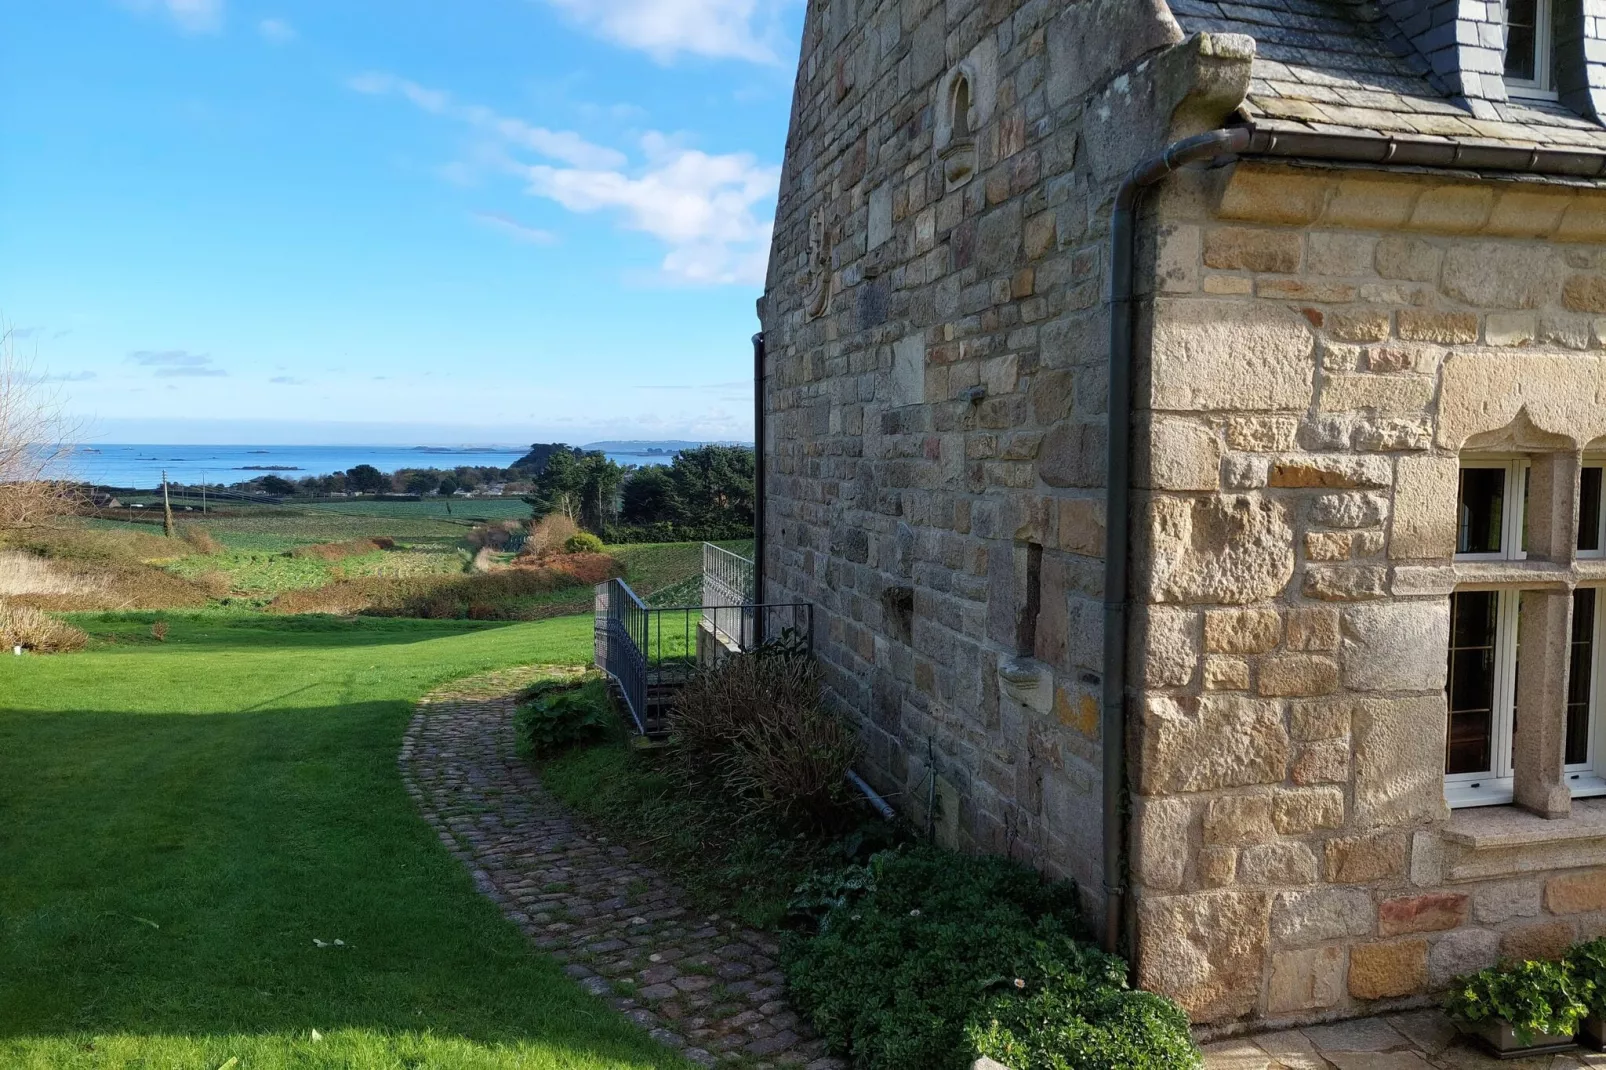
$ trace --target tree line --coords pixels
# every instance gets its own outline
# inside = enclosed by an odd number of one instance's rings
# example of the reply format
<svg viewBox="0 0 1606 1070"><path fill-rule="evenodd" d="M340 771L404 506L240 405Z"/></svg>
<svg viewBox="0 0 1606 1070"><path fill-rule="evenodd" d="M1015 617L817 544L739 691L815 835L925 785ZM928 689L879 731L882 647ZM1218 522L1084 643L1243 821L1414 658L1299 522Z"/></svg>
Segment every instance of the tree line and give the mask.
<svg viewBox="0 0 1606 1070"><path fill-rule="evenodd" d="M611 542L676 541L746 538L752 534L754 495L754 453L750 447L710 445L680 451L668 465L622 467L600 452L561 448L552 452L535 478L531 494L525 498L537 519L557 513Z"/></svg>

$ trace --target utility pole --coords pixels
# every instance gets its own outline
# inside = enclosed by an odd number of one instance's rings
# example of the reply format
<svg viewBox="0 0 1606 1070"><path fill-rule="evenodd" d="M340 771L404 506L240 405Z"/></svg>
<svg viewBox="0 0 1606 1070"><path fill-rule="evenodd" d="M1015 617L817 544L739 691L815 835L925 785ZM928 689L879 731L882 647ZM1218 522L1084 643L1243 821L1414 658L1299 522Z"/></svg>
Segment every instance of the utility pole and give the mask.
<svg viewBox="0 0 1606 1070"><path fill-rule="evenodd" d="M207 475L204 469L202 475L203 477L201 487L203 506L203 516L207 515Z"/></svg>
<svg viewBox="0 0 1606 1070"><path fill-rule="evenodd" d="M164 534L168 537L174 536L174 521L170 503L167 474L163 469L162 474L162 482L164 513Z"/></svg>

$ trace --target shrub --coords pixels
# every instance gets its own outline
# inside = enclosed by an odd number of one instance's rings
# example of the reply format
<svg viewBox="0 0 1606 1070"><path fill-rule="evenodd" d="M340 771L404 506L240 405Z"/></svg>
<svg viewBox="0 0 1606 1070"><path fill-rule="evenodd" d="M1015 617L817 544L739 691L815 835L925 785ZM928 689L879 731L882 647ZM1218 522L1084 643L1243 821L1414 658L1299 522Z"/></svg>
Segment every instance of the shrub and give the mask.
<svg viewBox="0 0 1606 1070"><path fill-rule="evenodd" d="M672 750L684 783L706 786L740 801L748 813L769 815L787 824L813 829L839 829L854 817L853 797L845 776L860 753L854 730L820 704L818 672L810 656L731 655L697 673L680 692L671 726Z"/></svg>
<svg viewBox="0 0 1606 1070"><path fill-rule="evenodd" d="M192 525L181 525L180 530L180 536L195 553L209 556L223 552L224 546L205 528Z"/></svg>
<svg viewBox="0 0 1606 1070"><path fill-rule="evenodd" d="M383 550L391 550L395 548L395 540L389 537L381 536L298 546L289 552L292 557L311 558L331 562Z"/></svg>
<svg viewBox="0 0 1606 1070"><path fill-rule="evenodd" d="M80 650L88 639L83 631L36 609L0 601L0 645L7 653L16 645L40 653L54 653Z"/></svg>
<svg viewBox="0 0 1606 1070"><path fill-rule="evenodd" d="M1589 1004L1592 1010L1598 1012L1606 1005L1606 936L1575 945L1566 956L1565 965L1574 978L1583 985L1583 1000Z"/></svg>
<svg viewBox="0 0 1606 1070"><path fill-rule="evenodd" d="M1183 1012L1161 998L1124 989L1124 964L1082 945L1074 887L1050 883L1021 866L995 857L965 857L925 845L905 852L877 854L863 872L838 882L839 901L830 907L815 935L788 941L785 965L794 996L830 1045L865 1070L903 1070L908 1067L960 1070L982 1049L1010 1053L1018 1070L1076 1067L1168 1068L1199 1066Z"/></svg>
<svg viewBox="0 0 1606 1070"><path fill-rule="evenodd" d="M569 538L579 532L579 528L572 520L560 513L552 513L532 525L524 547L523 553L527 556L535 557L560 550Z"/></svg>
<svg viewBox="0 0 1606 1070"><path fill-rule="evenodd" d="M563 543L564 552L568 554L593 553L602 553L604 549L604 543L596 534L581 531L569 536Z"/></svg>
<svg viewBox="0 0 1606 1070"><path fill-rule="evenodd" d="M600 676L593 676L580 683L550 682L537 685L526 692L516 714L516 735L521 751L537 756L547 756L577 745L601 742L620 730L620 721L613 707L606 683Z"/></svg>
<svg viewBox="0 0 1606 1070"><path fill-rule="evenodd" d="M1510 1024L1520 1043L1529 1044L1536 1033L1571 1035L1588 1012L1589 984L1561 963L1545 961L1528 961L1502 964L1453 980L1445 1000L1445 1010L1452 1018L1474 1023L1502 1018Z"/></svg>

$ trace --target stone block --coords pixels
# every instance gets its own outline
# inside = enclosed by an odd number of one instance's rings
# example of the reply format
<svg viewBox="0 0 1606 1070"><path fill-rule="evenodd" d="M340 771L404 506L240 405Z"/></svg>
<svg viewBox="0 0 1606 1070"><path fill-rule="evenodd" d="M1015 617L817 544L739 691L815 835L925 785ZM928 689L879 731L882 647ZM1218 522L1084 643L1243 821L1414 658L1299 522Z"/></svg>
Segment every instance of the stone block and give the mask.
<svg viewBox="0 0 1606 1070"><path fill-rule="evenodd" d="M1360 999L1380 999L1414 995L1428 988L1428 942L1419 939L1395 942L1359 945L1351 948L1348 981L1350 995Z"/></svg>
<svg viewBox="0 0 1606 1070"><path fill-rule="evenodd" d="M1369 935L1373 930L1375 911L1370 893L1359 888L1319 887L1310 889L1288 890L1277 893L1270 915L1271 938L1280 946L1312 945L1326 941Z"/></svg>
<svg viewBox="0 0 1606 1070"><path fill-rule="evenodd" d="M1205 233L1203 248L1203 261L1208 268L1289 274L1299 271L1303 237L1298 230L1281 230L1234 227L1216 227Z"/></svg>
<svg viewBox="0 0 1606 1070"><path fill-rule="evenodd" d="M1550 879L1545 885L1545 905L1550 914L1565 915L1606 910L1606 870L1597 869L1559 875Z"/></svg>
<svg viewBox="0 0 1606 1070"><path fill-rule="evenodd" d="M1355 702L1345 699L1330 699L1295 703L1291 704L1290 719L1292 739L1302 742L1325 740L1348 739L1351 731L1352 714Z"/></svg>
<svg viewBox="0 0 1606 1070"><path fill-rule="evenodd" d="M1555 921L1525 924L1504 931L1500 937L1500 952L1502 957L1517 960L1559 960L1564 957L1577 936L1576 929L1571 922Z"/></svg>
<svg viewBox="0 0 1606 1070"><path fill-rule="evenodd" d="M1346 489L1386 487L1392 483L1392 466L1386 458L1366 456L1323 454L1306 454L1279 457L1272 462L1268 476L1268 486L1291 489Z"/></svg>
<svg viewBox="0 0 1606 1070"><path fill-rule="evenodd" d="M1066 420L1053 425L1045 436L1039 451L1038 476L1051 488L1099 488L1105 484L1106 431L1104 424Z"/></svg>
<svg viewBox="0 0 1606 1070"><path fill-rule="evenodd" d="M1467 921L1471 899L1467 894L1442 892L1415 896L1393 898L1382 901L1378 908L1380 935L1387 937L1414 933L1443 931L1457 928Z"/></svg>
<svg viewBox="0 0 1606 1070"><path fill-rule="evenodd" d="M1183 35L1163 0L1094 0L1069 7L1049 23L1046 39L1047 64L1046 95L1051 106L1059 107L1080 101L1112 74L1144 55L1180 43Z"/></svg>
<svg viewBox="0 0 1606 1070"><path fill-rule="evenodd" d="M1343 664L1342 682L1349 691L1442 691L1446 680L1450 621L1449 602L1441 599L1380 602L1346 607L1343 612L1340 654Z"/></svg>
<svg viewBox="0 0 1606 1070"><path fill-rule="evenodd" d="M1225 887L1232 884L1236 875L1238 851L1233 847L1204 847L1197 852L1196 868L1200 885L1206 889Z"/></svg>
<svg viewBox="0 0 1606 1070"><path fill-rule="evenodd" d="M1330 276L1360 276L1369 274L1372 269L1377 239L1369 235L1344 232L1313 232L1307 236L1307 267L1312 274Z"/></svg>
<svg viewBox="0 0 1606 1070"><path fill-rule="evenodd" d="M891 238L893 230L892 225L892 183L887 182L871 192L868 205L867 236L867 250L874 250Z"/></svg>
<svg viewBox="0 0 1606 1070"><path fill-rule="evenodd" d="M1150 687L1182 687L1191 683L1198 663L1198 620L1196 612L1160 607L1147 607L1143 619L1144 641L1138 646L1143 656L1141 679L1144 685Z"/></svg>
<svg viewBox="0 0 1606 1070"><path fill-rule="evenodd" d="M1456 353L1447 358L1442 371L1437 444L1458 451L1470 436L1503 429L1524 413L1534 429L1582 444L1606 434L1606 407L1597 400L1606 395L1606 362L1597 356L1485 350L1474 353Z"/></svg>
<svg viewBox="0 0 1606 1070"><path fill-rule="evenodd" d="M1324 381L1319 406L1326 412L1364 411L1382 416L1405 417L1419 415L1430 408L1434 391L1433 379L1411 375L1378 375L1369 373L1332 374Z"/></svg>
<svg viewBox="0 0 1606 1070"><path fill-rule="evenodd" d="M1387 235L1378 240L1376 248L1375 265L1377 273L1384 278L1401 280L1437 282L1444 251L1426 240L1409 236Z"/></svg>
<svg viewBox="0 0 1606 1070"><path fill-rule="evenodd" d="M1406 838L1400 833L1374 833L1370 834L1330 839L1325 844L1326 879L1333 883L1346 884L1360 884L1400 877L1404 875L1406 856Z"/></svg>
<svg viewBox="0 0 1606 1070"><path fill-rule="evenodd" d="M1567 278L1562 291L1562 305L1570 311L1594 314L1606 313L1606 275L1592 274L1574 274Z"/></svg>
<svg viewBox="0 0 1606 1070"><path fill-rule="evenodd" d="M1221 446L1216 431L1200 423L1186 420L1160 418L1153 421L1149 435L1139 441L1138 485L1158 489L1190 491L1212 491L1217 489L1220 481Z"/></svg>
<svg viewBox="0 0 1606 1070"><path fill-rule="evenodd" d="M1449 559L1454 553L1456 534L1456 507L1459 461L1455 455L1424 455L1399 458L1396 464L1395 489L1395 508L1390 532L1389 557L1398 560L1423 559Z"/></svg>
<svg viewBox="0 0 1606 1070"><path fill-rule="evenodd" d="M1281 842L1247 846L1240 850L1238 869L1238 882L1244 885L1283 886L1312 884L1317 880L1318 865L1316 856L1307 844L1296 842Z"/></svg>
<svg viewBox="0 0 1606 1070"><path fill-rule="evenodd" d="M1154 499L1150 507L1148 536L1150 597L1156 602L1242 604L1268 600L1280 594L1293 574L1294 560L1293 532L1286 504L1279 500L1250 494L1185 499L1168 497Z"/></svg>
<svg viewBox="0 0 1606 1070"><path fill-rule="evenodd" d="M1446 725L1446 699L1440 693L1417 698L1369 699L1357 705L1354 715L1354 799L1356 824L1363 828L1404 825L1447 817L1443 793L1443 761Z"/></svg>
<svg viewBox="0 0 1606 1070"><path fill-rule="evenodd" d="M1266 843L1275 839L1277 832L1272 823L1272 800L1269 794L1227 796L1211 799L1206 805L1203 822L1203 835L1205 844L1219 846L1237 846Z"/></svg>
<svg viewBox="0 0 1606 1070"><path fill-rule="evenodd" d="M1248 1013L1256 1006L1264 977L1270 896L1263 892L1227 890L1176 896L1143 898L1138 907L1140 986L1169 994L1197 1023L1228 1019Z"/></svg>
<svg viewBox="0 0 1606 1070"><path fill-rule="evenodd" d="M1560 280L1560 262L1547 244L1502 243L1457 243L1446 252L1440 285L1445 294L1476 307L1506 309L1534 309L1545 303L1554 292Z"/></svg>
<svg viewBox="0 0 1606 1070"><path fill-rule="evenodd" d="M896 407L918 404L925 400L926 382L925 338L923 332L915 332L893 344L893 362L888 387L888 405Z"/></svg>
<svg viewBox="0 0 1606 1070"><path fill-rule="evenodd" d="M1388 500L1380 494L1324 494L1312 503L1310 516L1313 523L1327 527L1343 529L1357 529L1379 524L1389 515Z"/></svg>
<svg viewBox="0 0 1606 1070"><path fill-rule="evenodd" d="M1151 891L1173 892L1181 890L1191 845L1192 803L1184 798L1139 798L1135 803L1132 845L1134 877Z"/></svg>
<svg viewBox="0 0 1606 1070"><path fill-rule="evenodd" d="M1308 561L1343 561L1349 558L1354 537L1353 533L1345 532L1319 532L1308 532L1305 536L1305 556Z"/></svg>
<svg viewBox="0 0 1606 1070"><path fill-rule="evenodd" d="M1204 659L1203 686L1208 690L1243 691L1248 690L1250 683L1250 671L1248 662L1244 658L1228 655L1209 655Z"/></svg>
<svg viewBox="0 0 1606 1070"><path fill-rule="evenodd" d="M1484 332L1485 343L1492 346L1506 347L1527 345L1535 340L1537 333L1537 317L1531 313L1491 313L1485 317Z"/></svg>
<svg viewBox="0 0 1606 1070"><path fill-rule="evenodd" d="M1381 341L1390 337L1392 330L1392 321L1389 312L1373 309L1354 309L1350 310L1332 310L1321 314L1321 326L1330 338L1343 342L1364 342Z"/></svg>
<svg viewBox="0 0 1606 1070"><path fill-rule="evenodd" d="M1535 917L1541 912L1542 887L1538 882L1527 880L1517 880L1481 886L1473 890L1472 894L1474 914L1478 921L1487 924L1497 924L1519 917Z"/></svg>
<svg viewBox="0 0 1606 1070"><path fill-rule="evenodd" d="M1429 955L1429 981L1433 988L1443 988L1456 976L1477 971L1494 964L1500 956L1500 935L1494 932L1482 929L1463 929L1449 934L1435 943Z"/></svg>
<svg viewBox="0 0 1606 1070"><path fill-rule="evenodd" d="M1347 959L1344 948L1338 945L1304 950L1279 952L1273 955L1268 990L1268 1013L1280 1014L1331 1007L1344 996Z"/></svg>
<svg viewBox="0 0 1606 1070"><path fill-rule="evenodd" d="M1337 649L1340 639L1339 612L1335 607L1321 606L1312 608L1291 609L1285 615L1285 631L1284 644L1286 649L1298 651L1332 651Z"/></svg>
<svg viewBox="0 0 1606 1070"><path fill-rule="evenodd" d="M1285 654L1268 656L1261 660L1259 671L1259 693L1266 696L1305 697L1329 694L1337 688L1339 674L1337 662L1333 658L1316 654Z"/></svg>
<svg viewBox="0 0 1606 1070"><path fill-rule="evenodd" d="M1308 321L1295 310L1272 305L1251 305L1187 298L1162 299L1155 314L1151 351L1151 406L1157 409L1177 411L1263 410L1267 409L1302 410L1308 406L1314 369L1314 338Z"/></svg>
<svg viewBox="0 0 1606 1070"><path fill-rule="evenodd" d="M1339 828L1344 824L1345 808L1344 793L1340 789L1322 787L1278 791L1273 798L1272 822L1275 829L1283 835L1302 835L1320 828Z"/></svg>
<svg viewBox="0 0 1606 1070"><path fill-rule="evenodd" d="M1426 309L1408 308L1399 310L1397 317L1399 337L1406 340L1428 342L1450 345L1477 342L1479 323L1477 313Z"/></svg>
<svg viewBox="0 0 1606 1070"><path fill-rule="evenodd" d="M1324 179L1300 174L1283 168L1248 166L1239 163L1235 168L1222 195L1218 211L1222 218L1292 225L1308 224L1322 215L1328 187Z"/></svg>
<svg viewBox="0 0 1606 1070"><path fill-rule="evenodd" d="M1291 774L1291 778L1296 785L1309 785L1343 783L1349 780L1351 755L1349 740L1322 741L1303 745L1298 748Z"/></svg>
<svg viewBox="0 0 1606 1070"><path fill-rule="evenodd" d="M1186 703L1163 695L1149 695L1142 726L1140 789L1145 794L1206 791L1222 788L1282 782L1286 774L1289 746L1278 703L1218 692Z"/></svg>
<svg viewBox="0 0 1606 1070"><path fill-rule="evenodd" d="M1387 569L1377 566L1329 566L1311 565L1306 567L1302 590L1307 597L1330 602L1347 602L1381 598L1387 593Z"/></svg>
<svg viewBox="0 0 1606 1070"><path fill-rule="evenodd" d="M1082 498L1069 498L1058 501L1058 542L1060 549L1085 556L1103 558L1106 537L1105 524L1105 503L1102 499Z"/></svg>
<svg viewBox="0 0 1606 1070"><path fill-rule="evenodd" d="M1212 653L1253 654L1269 651L1277 645L1282 632L1282 619L1276 610L1263 608L1206 611L1204 621L1205 650Z"/></svg>
<svg viewBox="0 0 1606 1070"><path fill-rule="evenodd" d="M1294 446L1299 425L1296 417L1282 416L1251 415L1229 417L1226 426L1227 444L1234 450L1267 452L1291 450Z"/></svg>

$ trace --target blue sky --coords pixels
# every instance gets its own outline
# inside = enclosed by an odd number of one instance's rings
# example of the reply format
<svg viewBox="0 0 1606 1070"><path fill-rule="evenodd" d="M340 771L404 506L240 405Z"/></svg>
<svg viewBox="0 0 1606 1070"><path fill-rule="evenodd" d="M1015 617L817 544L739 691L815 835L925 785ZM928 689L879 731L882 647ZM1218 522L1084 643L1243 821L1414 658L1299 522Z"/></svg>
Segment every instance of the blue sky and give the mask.
<svg viewBox="0 0 1606 1070"><path fill-rule="evenodd" d="M515 442L609 438L750 438L751 352L803 7L793 0L12 0L0 36L0 320L93 440L116 441Z"/></svg>

